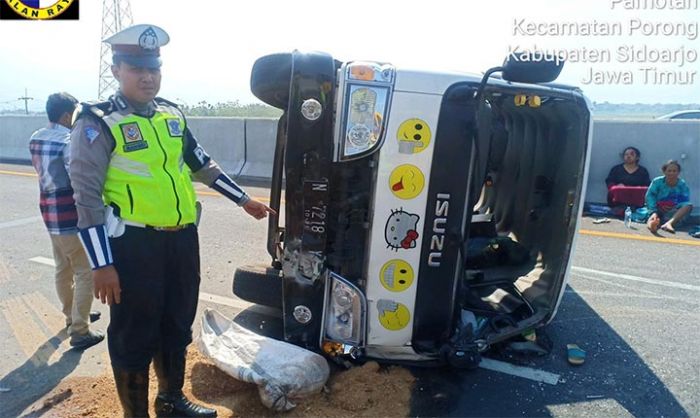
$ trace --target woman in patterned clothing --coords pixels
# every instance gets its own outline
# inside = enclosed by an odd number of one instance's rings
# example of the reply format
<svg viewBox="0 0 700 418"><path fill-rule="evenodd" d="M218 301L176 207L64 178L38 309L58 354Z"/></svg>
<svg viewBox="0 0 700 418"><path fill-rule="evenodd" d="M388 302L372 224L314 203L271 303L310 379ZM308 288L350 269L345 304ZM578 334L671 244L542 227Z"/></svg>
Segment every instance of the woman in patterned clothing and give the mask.
<svg viewBox="0 0 700 418"><path fill-rule="evenodd" d="M676 226L692 211L692 206L690 203L690 191L685 181L680 178L681 166L676 160L670 160L661 167L664 175L656 178L652 181L646 195L646 206L651 214L647 222L647 226L651 232L656 232L662 222L661 229L671 233L675 233L674 225Z"/></svg>

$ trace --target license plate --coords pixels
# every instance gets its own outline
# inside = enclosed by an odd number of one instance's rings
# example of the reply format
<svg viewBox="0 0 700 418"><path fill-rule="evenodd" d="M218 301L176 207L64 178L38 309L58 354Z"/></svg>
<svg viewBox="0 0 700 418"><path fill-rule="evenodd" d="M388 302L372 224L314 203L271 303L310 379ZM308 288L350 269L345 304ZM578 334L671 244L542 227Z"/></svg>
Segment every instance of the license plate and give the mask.
<svg viewBox="0 0 700 418"><path fill-rule="evenodd" d="M320 252L325 250L325 246L327 229L327 220L328 186L327 181L304 181L304 221L302 237L302 249L306 251Z"/></svg>

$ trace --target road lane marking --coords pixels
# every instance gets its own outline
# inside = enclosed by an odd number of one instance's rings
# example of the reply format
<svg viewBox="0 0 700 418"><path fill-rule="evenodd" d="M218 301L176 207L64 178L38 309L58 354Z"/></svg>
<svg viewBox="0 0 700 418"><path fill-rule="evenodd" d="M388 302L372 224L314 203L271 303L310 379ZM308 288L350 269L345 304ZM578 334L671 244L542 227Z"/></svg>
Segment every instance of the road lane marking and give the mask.
<svg viewBox="0 0 700 418"><path fill-rule="evenodd" d="M638 282L673 288L695 291L700 291L700 286L697 286L667 281L646 278L624 274L615 273L604 271L574 266L570 270L576 271L621 279Z"/></svg>
<svg viewBox="0 0 700 418"><path fill-rule="evenodd" d="M556 385L559 380L559 375L542 370L521 366L514 365L509 363L483 357L479 367L485 369L524 378L535 381L552 385Z"/></svg>
<svg viewBox="0 0 700 418"><path fill-rule="evenodd" d="M229 306L241 310L259 306L254 304L237 299L217 295L204 292L200 292L199 299L203 301L210 302L226 306ZM55 260L46 257L38 256L28 260L37 263L55 267ZM255 309L259 311L263 311L266 309Z"/></svg>
<svg viewBox="0 0 700 418"><path fill-rule="evenodd" d="M199 299L203 301L210 302L226 306L233 307L237 309L243 310L252 306L254 306L254 304L247 302L227 297L212 294L204 292L200 292Z"/></svg>
<svg viewBox="0 0 700 418"><path fill-rule="evenodd" d="M5 258L1 253L0 256L0 283L8 282L13 278L11 277L16 277L17 272Z"/></svg>
<svg viewBox="0 0 700 418"><path fill-rule="evenodd" d="M39 256L31 258L28 260L36 263L45 265L55 267L55 260L50 258Z"/></svg>
<svg viewBox="0 0 700 418"><path fill-rule="evenodd" d="M53 351L49 353L49 357L46 362L49 365L53 364L59 360L62 354L58 349L63 339L58 337L62 332L64 338L67 337L67 328L65 324L65 315L51 303L44 295L37 291L27 295L22 296L22 299L26 305L32 308L39 319L53 337L45 343L46 346L50 344Z"/></svg>
<svg viewBox="0 0 700 418"><path fill-rule="evenodd" d="M14 171L8 170L0 170L0 174L12 175L30 177L37 177L37 173L25 172ZM224 197L220 193L216 192L203 191L195 190L198 195L218 197ZM259 197L253 196L253 198L260 201L269 202L269 198L265 197ZM284 204L284 200L280 203Z"/></svg>
<svg viewBox="0 0 700 418"><path fill-rule="evenodd" d="M35 173L27 172L23 172L4 170L0 170L0 174L14 175L19 176L33 177L37 177L39 176Z"/></svg>
<svg viewBox="0 0 700 418"><path fill-rule="evenodd" d="M644 236L632 234L599 231L580 229L578 232L583 235L597 236L602 237L636 240L654 242L672 244L670 243L695 246L700 246L700 240L688 240L682 239L651 236Z"/></svg>
<svg viewBox="0 0 700 418"><path fill-rule="evenodd" d="M204 292L200 292L199 297L200 300L217 304L231 307L241 310L259 306L254 304L237 299L217 295ZM37 256L28 260L30 261L51 266L55 266L54 260L46 257ZM263 311L266 309L256 309L259 311Z"/></svg>
<svg viewBox="0 0 700 418"><path fill-rule="evenodd" d="M32 308L39 318L40 320L50 332L50 333L55 335L65 328L65 315L51 303L44 295L37 291L27 295L21 296L26 305Z"/></svg>
<svg viewBox="0 0 700 418"><path fill-rule="evenodd" d="M0 170L0 174L12 175L30 177L37 177L37 173L25 172L14 171L8 170ZM196 190L197 194L206 196L223 197L219 192L200 191ZM252 197L257 200L269 202L269 198L261 197Z"/></svg>
<svg viewBox="0 0 700 418"><path fill-rule="evenodd" d="M24 353L34 366L38 367L46 364L51 355L55 350L46 336L39 326L32 317L30 310L19 298L14 298L0 302L0 310L13 331L15 337Z"/></svg>
<svg viewBox="0 0 700 418"><path fill-rule="evenodd" d="M247 310L270 316L279 316L279 310L269 307L255 304L237 299L212 294L204 292L200 292L199 296L199 300L203 301L231 307L242 311Z"/></svg>
<svg viewBox="0 0 700 418"><path fill-rule="evenodd" d="M4 229L19 226L30 224L38 222L42 220L41 216L35 216L31 217L25 218L0 223L0 229Z"/></svg>
<svg viewBox="0 0 700 418"><path fill-rule="evenodd" d="M593 277L593 276L581 273L576 273L576 277L579 277L598 282L602 283L606 285L617 287L626 290L634 290L638 292L646 293L652 295L656 295L658 292L649 291L641 289L637 286L636 288L633 283L623 283L625 284L617 283L609 279L603 279L599 277Z"/></svg>
<svg viewBox="0 0 700 418"><path fill-rule="evenodd" d="M564 292L567 293L581 295L586 295L606 297L635 298L653 299L670 300L681 300L677 298L668 297L660 295L644 295L628 293L601 292L591 291L585 291L579 290L569 289Z"/></svg>

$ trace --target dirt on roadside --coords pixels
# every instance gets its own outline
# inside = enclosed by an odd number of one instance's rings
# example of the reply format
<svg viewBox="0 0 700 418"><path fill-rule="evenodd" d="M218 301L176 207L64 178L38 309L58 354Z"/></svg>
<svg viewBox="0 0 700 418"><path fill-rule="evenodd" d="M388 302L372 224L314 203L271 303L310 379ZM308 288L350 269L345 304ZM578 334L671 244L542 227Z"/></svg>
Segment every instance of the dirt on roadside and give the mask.
<svg viewBox="0 0 700 418"><path fill-rule="evenodd" d="M407 369L394 366L381 366L374 362L346 370L332 372L324 391L300 402L296 408L286 413L277 413L264 407L260 401L257 386L234 379L217 368L195 348L189 348L184 392L192 400L216 409L220 417L273 417L282 415L290 417L365 417L369 416L402 417L409 414L411 392L415 379ZM122 412L111 373L106 372L98 377L78 377L66 379L36 404L28 416L57 417L82 417L101 418L122 417ZM151 369L149 393L151 408L151 416L155 416L152 406L157 390L157 379Z"/></svg>

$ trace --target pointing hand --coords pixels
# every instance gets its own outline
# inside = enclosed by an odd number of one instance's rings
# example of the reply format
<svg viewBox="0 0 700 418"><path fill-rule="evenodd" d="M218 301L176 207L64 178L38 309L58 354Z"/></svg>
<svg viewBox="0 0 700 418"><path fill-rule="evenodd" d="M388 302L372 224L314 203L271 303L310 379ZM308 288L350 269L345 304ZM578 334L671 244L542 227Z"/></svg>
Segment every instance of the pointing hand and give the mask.
<svg viewBox="0 0 700 418"><path fill-rule="evenodd" d="M251 199L247 203L243 205L243 209L250 215L256 219L260 220L266 217L268 213L275 215L277 211L275 211L266 205L256 200Z"/></svg>

